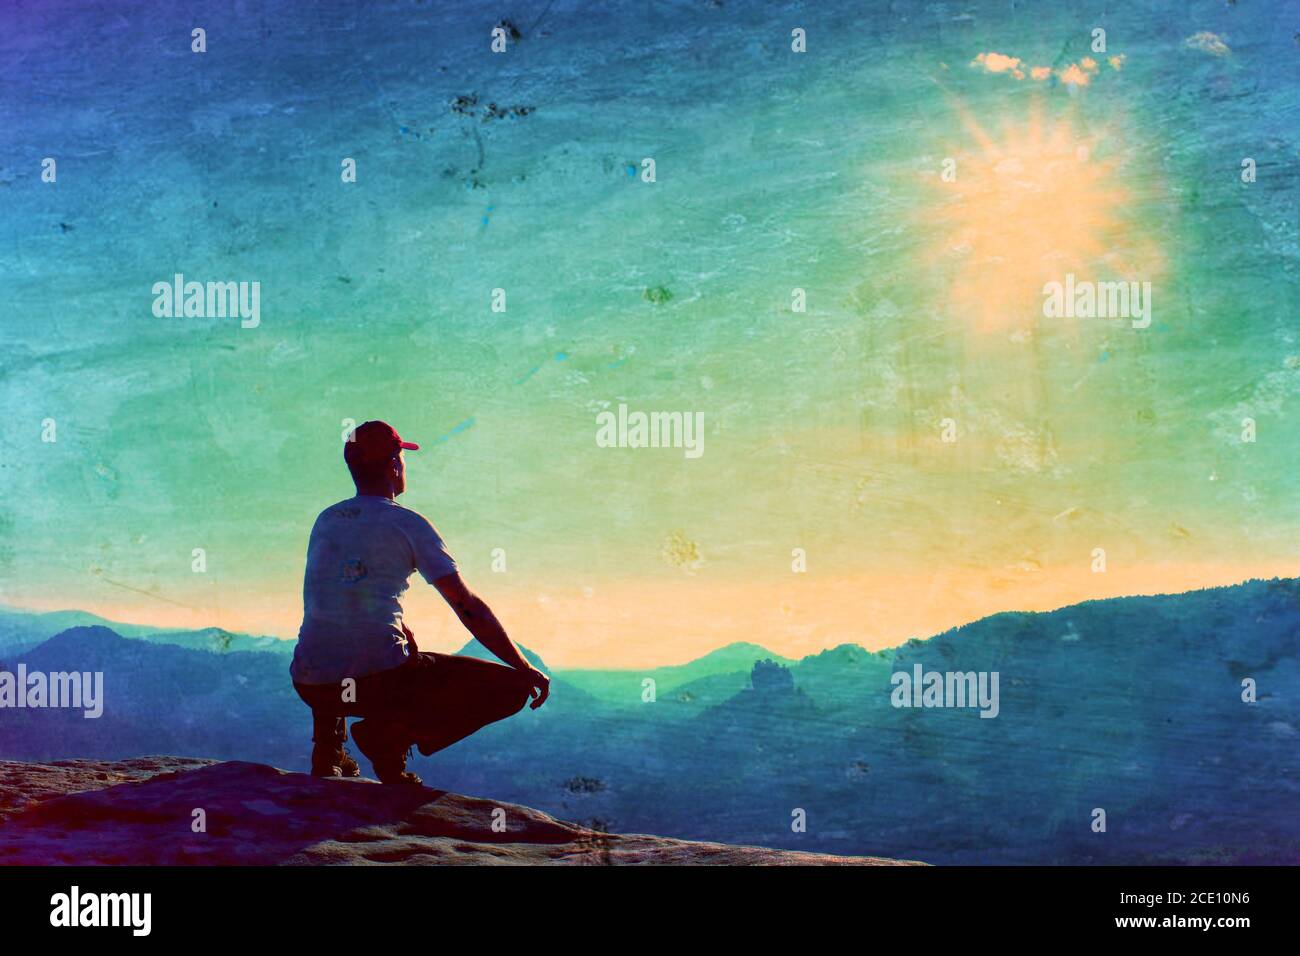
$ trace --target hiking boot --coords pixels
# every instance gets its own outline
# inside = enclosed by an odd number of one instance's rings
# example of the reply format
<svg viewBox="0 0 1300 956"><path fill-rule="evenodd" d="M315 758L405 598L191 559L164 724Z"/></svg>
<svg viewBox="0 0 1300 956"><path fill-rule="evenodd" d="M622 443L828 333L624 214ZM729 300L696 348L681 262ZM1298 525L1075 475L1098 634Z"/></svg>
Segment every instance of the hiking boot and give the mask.
<svg viewBox="0 0 1300 956"><path fill-rule="evenodd" d="M318 777L332 778L341 777L352 778L361 776L360 766L345 747L318 746L313 747L311 775Z"/></svg>
<svg viewBox="0 0 1300 956"><path fill-rule="evenodd" d="M422 785L422 779L417 775L405 770L410 745L403 745L402 740L390 725L371 726L370 722L362 720L352 726L352 737L362 754L371 761L377 778L384 784Z"/></svg>

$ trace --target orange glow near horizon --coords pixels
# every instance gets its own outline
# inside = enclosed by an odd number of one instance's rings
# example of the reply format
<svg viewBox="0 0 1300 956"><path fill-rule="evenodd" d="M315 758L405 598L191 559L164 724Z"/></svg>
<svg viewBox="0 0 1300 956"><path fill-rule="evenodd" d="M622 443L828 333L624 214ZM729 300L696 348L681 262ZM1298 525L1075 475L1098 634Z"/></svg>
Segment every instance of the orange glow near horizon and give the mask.
<svg viewBox="0 0 1300 956"><path fill-rule="evenodd" d="M1124 596L1162 594L1235 584L1255 578L1300 575L1300 564L1286 567L1261 559L1258 563L1226 564L1195 563L1116 567L1097 575L1087 568L1026 571L1011 568L923 570L836 576L788 574L765 582L666 578L643 584L612 581L552 588L483 588L483 593L515 640L536 652L553 667L614 669L643 668L684 663L734 641L749 641L785 657L800 658L846 642L874 651L896 646L911 638L925 638L1003 611L1048 611L1084 601ZM87 602L80 608L112 620L180 629L221 627L231 631L288 637L297 632L299 610L286 608L274 617L266 616L282 602L267 600L238 613L228 606L204 611L164 605L150 611L141 604ZM422 649L452 652L471 640L432 588L414 580L404 606ZM36 600L22 603L32 611L66 610L65 604Z"/></svg>

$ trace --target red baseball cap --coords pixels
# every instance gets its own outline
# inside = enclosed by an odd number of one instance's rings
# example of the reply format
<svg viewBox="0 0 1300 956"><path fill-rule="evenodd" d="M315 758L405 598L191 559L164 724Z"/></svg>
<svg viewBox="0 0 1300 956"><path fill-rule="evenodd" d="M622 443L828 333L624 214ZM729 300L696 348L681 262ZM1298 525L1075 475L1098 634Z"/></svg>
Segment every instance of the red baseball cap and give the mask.
<svg viewBox="0 0 1300 956"><path fill-rule="evenodd" d="M388 460L402 449L417 450L421 447L417 443L405 441L392 426L382 421L366 421L358 426L350 433L344 449L345 462L352 464L370 463Z"/></svg>

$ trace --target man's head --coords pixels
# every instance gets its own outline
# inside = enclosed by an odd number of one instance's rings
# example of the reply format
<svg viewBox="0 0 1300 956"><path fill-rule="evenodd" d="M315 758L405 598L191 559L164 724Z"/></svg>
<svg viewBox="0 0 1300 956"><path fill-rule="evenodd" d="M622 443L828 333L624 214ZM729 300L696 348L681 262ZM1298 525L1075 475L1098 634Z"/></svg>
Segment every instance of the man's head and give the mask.
<svg viewBox="0 0 1300 956"><path fill-rule="evenodd" d="M419 444L404 441L390 425L381 421L368 421L356 427L349 435L344 447L344 458L359 493L395 497L405 491L405 476L404 449L419 450Z"/></svg>

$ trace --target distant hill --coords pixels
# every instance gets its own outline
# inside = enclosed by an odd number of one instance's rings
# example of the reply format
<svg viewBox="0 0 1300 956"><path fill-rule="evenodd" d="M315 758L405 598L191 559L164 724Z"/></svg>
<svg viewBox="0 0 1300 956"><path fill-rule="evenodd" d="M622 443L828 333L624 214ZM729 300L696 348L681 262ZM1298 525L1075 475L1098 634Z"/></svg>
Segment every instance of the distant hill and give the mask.
<svg viewBox="0 0 1300 956"><path fill-rule="evenodd" d="M20 660L31 672L103 672L103 715L96 719L86 719L81 710L15 709L0 712L0 754L28 759L56 759L73 755L109 758L163 749L186 750L200 757L232 758L254 751L300 756L310 737L309 712L292 689L285 655L260 652L219 653L123 637L103 626L72 627L20 655L0 655L6 668L12 671Z"/></svg>
<svg viewBox="0 0 1300 956"><path fill-rule="evenodd" d="M477 639L473 639L468 642L455 653L460 656L464 656L496 663L502 663L498 657L490 652ZM534 667L549 674L551 670L545 664L539 655L515 641L515 643L525 660Z"/></svg>
<svg viewBox="0 0 1300 956"><path fill-rule="evenodd" d="M59 632L78 626L112 626L120 632L129 631L131 636L138 636L152 629L115 624L88 612L73 610L49 612L33 612L10 608L0 608L0 654L11 653L33 647Z"/></svg>
<svg viewBox="0 0 1300 956"><path fill-rule="evenodd" d="M564 671L565 680L600 700L626 706L639 705L642 701L645 679L652 679L655 683L655 694L662 700L689 702L693 698L706 697L713 701L723 694L729 696L747 687L751 670L756 660L769 659L785 664L792 662L756 644L736 642L717 649L700 658L685 664L643 669L619 670L582 669Z"/></svg>
<svg viewBox="0 0 1300 956"><path fill-rule="evenodd" d="M65 610L46 612L38 612L9 607L0 607L0 632L21 632L32 635L39 641L72 627L85 626L109 626L125 637L137 637L145 634L161 632L166 629L111 621L89 612L78 610Z"/></svg>
<svg viewBox="0 0 1300 956"><path fill-rule="evenodd" d="M227 631L219 628L206 628L192 631L169 631L140 635L138 639L159 644L168 644L219 653L228 653L234 651L265 652L292 656L296 641L267 636L256 636Z"/></svg>
<svg viewBox="0 0 1300 956"><path fill-rule="evenodd" d="M268 636L255 636L211 628L179 630L115 622L85 611L69 610L50 612L34 612L12 608L0 608L0 652L33 647L56 634L74 627L95 626L107 627L122 637L220 652L235 651L263 651L292 654L295 642Z"/></svg>
<svg viewBox="0 0 1300 956"><path fill-rule="evenodd" d="M1300 581L1288 578L1172 595L1094 601L1048 613L1002 613L925 640L874 653L849 643L784 665L794 686L773 680L697 709L685 720L653 719L671 709L692 707L660 687L657 704L621 704L597 722L556 728L565 738L517 742L507 724L491 742L472 739L437 763L453 781L486 758L511 769L502 794L574 818L597 818L623 830L653 829L685 837L901 856L945 863L1300 862L1300 793L1292 784L1300 757ZM900 708L892 706L892 675L917 666L940 672L998 672L1000 714L988 720L972 708ZM792 837L788 821L795 806L808 812L808 833ZM1108 813L1105 834L1091 829L1097 808ZM1247 677L1257 685L1256 703L1242 700ZM583 672L563 672L564 680L592 687ZM629 694L643 674L621 674ZM570 774L584 782L578 793L563 785Z"/></svg>

